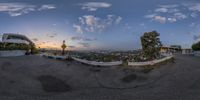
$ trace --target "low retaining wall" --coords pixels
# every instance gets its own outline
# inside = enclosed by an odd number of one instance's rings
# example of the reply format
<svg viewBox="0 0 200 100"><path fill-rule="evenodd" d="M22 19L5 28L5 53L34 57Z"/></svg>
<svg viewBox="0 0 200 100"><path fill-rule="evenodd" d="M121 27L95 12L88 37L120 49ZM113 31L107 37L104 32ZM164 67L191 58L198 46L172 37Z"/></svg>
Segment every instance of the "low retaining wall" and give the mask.
<svg viewBox="0 0 200 100"><path fill-rule="evenodd" d="M194 51L194 56L196 56L200 57L200 51Z"/></svg>
<svg viewBox="0 0 200 100"><path fill-rule="evenodd" d="M0 57L4 57L17 56L21 56L25 55L26 51L24 50L11 50L9 51L0 51Z"/></svg>
<svg viewBox="0 0 200 100"><path fill-rule="evenodd" d="M60 59L64 60L68 58L67 56L63 56L53 55L45 54L41 54L41 56L42 56L54 59Z"/></svg>
<svg viewBox="0 0 200 100"><path fill-rule="evenodd" d="M174 56L167 56L167 57L157 60L150 61L144 62L128 62L128 66L141 66L154 65L162 62L168 60L172 58Z"/></svg>
<svg viewBox="0 0 200 100"><path fill-rule="evenodd" d="M122 61L108 62L102 62L90 61L77 58L73 57L72 58L73 60L86 64L90 65L99 66L115 66L123 64L122 63Z"/></svg>

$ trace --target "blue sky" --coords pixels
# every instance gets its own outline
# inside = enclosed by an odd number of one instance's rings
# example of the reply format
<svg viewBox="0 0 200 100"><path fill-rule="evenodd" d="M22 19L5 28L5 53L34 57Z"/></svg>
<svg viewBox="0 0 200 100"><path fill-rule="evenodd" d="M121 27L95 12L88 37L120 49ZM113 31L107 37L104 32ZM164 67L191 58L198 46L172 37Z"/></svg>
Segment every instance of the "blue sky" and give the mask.
<svg viewBox="0 0 200 100"><path fill-rule="evenodd" d="M200 1L196 0L126 0L0 0L0 34L5 33L18 33L27 35L31 39L40 47L53 48L59 48L62 43L62 40L66 40L66 42L70 49L83 50L103 49L120 50L131 50L141 48L140 41L140 37L144 34L142 33L155 30L160 33L160 38L163 44L167 46L170 45L180 45L184 48L188 48L191 47L191 44L200 40Z"/></svg>

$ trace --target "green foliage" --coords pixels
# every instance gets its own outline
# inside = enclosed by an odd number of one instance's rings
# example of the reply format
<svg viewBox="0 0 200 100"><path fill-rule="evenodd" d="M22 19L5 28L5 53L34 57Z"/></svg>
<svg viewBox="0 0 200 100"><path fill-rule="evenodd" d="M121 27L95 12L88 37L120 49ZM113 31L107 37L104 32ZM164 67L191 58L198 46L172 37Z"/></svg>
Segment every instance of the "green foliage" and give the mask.
<svg viewBox="0 0 200 100"><path fill-rule="evenodd" d="M120 57L115 55L103 54L96 53L92 53L90 54L82 54L80 58L79 56L80 59L85 59L91 61L103 62L107 62L118 61L120 60Z"/></svg>
<svg viewBox="0 0 200 100"><path fill-rule="evenodd" d="M41 51L39 49L34 46L33 48L32 46L32 52L33 54L37 54Z"/></svg>
<svg viewBox="0 0 200 100"><path fill-rule="evenodd" d="M30 45L24 44L8 43L0 43L0 50L29 50L31 48Z"/></svg>
<svg viewBox="0 0 200 100"><path fill-rule="evenodd" d="M195 52L196 51L200 50L200 42L196 43L195 42L192 46L192 48Z"/></svg>
<svg viewBox="0 0 200 100"><path fill-rule="evenodd" d="M143 49L142 56L148 60L150 60L158 58L160 55L160 47L162 46L159 36L160 34L158 32L154 31L150 32L145 32L143 36L141 37L142 51Z"/></svg>

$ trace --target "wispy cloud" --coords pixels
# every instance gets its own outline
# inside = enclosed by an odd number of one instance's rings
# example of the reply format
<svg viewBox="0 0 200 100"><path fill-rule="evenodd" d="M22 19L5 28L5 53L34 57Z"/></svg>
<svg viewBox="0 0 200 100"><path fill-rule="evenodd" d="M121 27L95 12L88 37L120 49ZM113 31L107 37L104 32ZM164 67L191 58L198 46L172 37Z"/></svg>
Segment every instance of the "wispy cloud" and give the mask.
<svg viewBox="0 0 200 100"><path fill-rule="evenodd" d="M184 12L180 10L183 10L179 8L180 6L181 5L176 5L176 4L174 5L158 5L158 7L156 8L152 14L145 15L144 17L152 20L155 21L159 22L163 24L167 22L173 23L178 21L183 20L189 17L188 16L188 15L181 12ZM193 15L190 16L197 16L193 14Z"/></svg>
<svg viewBox="0 0 200 100"><path fill-rule="evenodd" d="M119 24L121 22L122 18L122 17L119 16L116 20L116 24Z"/></svg>
<svg viewBox="0 0 200 100"><path fill-rule="evenodd" d="M166 21L166 17L160 16L156 16L155 15L154 20L160 22L161 23L165 23Z"/></svg>
<svg viewBox="0 0 200 100"><path fill-rule="evenodd" d="M39 11L44 10L55 9L57 7L55 5L49 4L45 4L47 5L43 5L37 10L41 10Z"/></svg>
<svg viewBox="0 0 200 100"><path fill-rule="evenodd" d="M185 19L188 17L184 14L179 12L178 13L174 13L174 17L180 20Z"/></svg>
<svg viewBox="0 0 200 100"><path fill-rule="evenodd" d="M77 33L79 33L83 34L83 30L81 26L79 25L74 24L73 26L76 30Z"/></svg>
<svg viewBox="0 0 200 100"><path fill-rule="evenodd" d="M47 33L46 35L51 38L53 38L57 36L57 34L55 33Z"/></svg>
<svg viewBox="0 0 200 100"><path fill-rule="evenodd" d="M85 48L86 48L90 47L90 43L83 42L79 42L78 44Z"/></svg>
<svg viewBox="0 0 200 100"><path fill-rule="evenodd" d="M102 32L106 30L108 28L114 24L119 24L121 22L122 18L123 17L111 15L107 15L107 18L105 19L91 15L85 15L83 16L78 18L78 23L73 25L73 26L76 30L76 32L81 33L85 32L83 31L88 32Z"/></svg>
<svg viewBox="0 0 200 100"><path fill-rule="evenodd" d="M70 38L72 39L71 40L86 41L94 41L98 39L96 38L89 37L81 36L74 36Z"/></svg>
<svg viewBox="0 0 200 100"><path fill-rule="evenodd" d="M158 8L155 9L155 12L166 13L172 13L179 12L179 9L177 9L178 5L159 5Z"/></svg>
<svg viewBox="0 0 200 100"><path fill-rule="evenodd" d="M13 16L18 16L29 13L30 12L41 10L44 10L56 8L55 6L49 5L42 5L42 6L38 8L38 6L24 3L0 3L0 13L5 13L10 14L8 15L15 17Z"/></svg>
<svg viewBox="0 0 200 100"><path fill-rule="evenodd" d="M39 41L38 38L33 38L32 40L35 42Z"/></svg>
<svg viewBox="0 0 200 100"><path fill-rule="evenodd" d="M195 41L199 41L200 39L200 35L194 35L193 38Z"/></svg>
<svg viewBox="0 0 200 100"><path fill-rule="evenodd" d="M187 6L189 10L194 11L200 12L200 3L188 3L190 4L185 4L185 6Z"/></svg>
<svg viewBox="0 0 200 100"><path fill-rule="evenodd" d="M108 8L112 6L112 4L105 2L87 2L79 4L80 5L81 5L83 10L91 11L95 11L99 9L100 8Z"/></svg>

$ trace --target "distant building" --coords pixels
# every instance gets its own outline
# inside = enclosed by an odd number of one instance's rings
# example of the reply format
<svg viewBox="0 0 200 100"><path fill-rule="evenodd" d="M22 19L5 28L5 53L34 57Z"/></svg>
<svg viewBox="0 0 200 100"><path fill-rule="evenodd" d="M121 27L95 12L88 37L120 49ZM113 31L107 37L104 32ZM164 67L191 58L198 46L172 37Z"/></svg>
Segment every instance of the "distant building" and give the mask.
<svg viewBox="0 0 200 100"><path fill-rule="evenodd" d="M6 33L4 34L3 34L2 38L2 42L5 43L10 43L23 44L34 45L34 44L30 39L23 35L19 34L10 33Z"/></svg>
<svg viewBox="0 0 200 100"><path fill-rule="evenodd" d="M171 47L163 46L162 48L161 46L160 52L163 53L181 53L181 51L182 51L180 47Z"/></svg>
<svg viewBox="0 0 200 100"><path fill-rule="evenodd" d="M193 50L188 48L189 49L182 49L182 54L192 54L193 52Z"/></svg>
<svg viewBox="0 0 200 100"><path fill-rule="evenodd" d="M11 33L7 33L3 34L1 43L0 47L1 45L0 55L1 57L16 56L21 56L27 54L33 54L34 47L35 45L30 39L23 35ZM29 47L30 45L30 49Z"/></svg>
<svg viewBox="0 0 200 100"><path fill-rule="evenodd" d="M172 54L176 53L185 54L189 54L193 53L193 50L189 48L185 49L182 49L181 46L177 45L171 45L170 47L164 46L160 48L161 55L162 54Z"/></svg>

